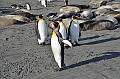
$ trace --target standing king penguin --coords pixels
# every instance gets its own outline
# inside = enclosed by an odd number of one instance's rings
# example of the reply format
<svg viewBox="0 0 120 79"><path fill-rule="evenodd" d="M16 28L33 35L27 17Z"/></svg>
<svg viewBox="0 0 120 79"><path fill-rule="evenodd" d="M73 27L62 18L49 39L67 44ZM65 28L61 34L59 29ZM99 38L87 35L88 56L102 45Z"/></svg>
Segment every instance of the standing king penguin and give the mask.
<svg viewBox="0 0 120 79"><path fill-rule="evenodd" d="M27 2L25 3L26 7L27 10L31 10L31 7L29 3Z"/></svg>
<svg viewBox="0 0 120 79"><path fill-rule="evenodd" d="M62 18L57 19L59 20L59 23L60 27L59 31L61 34L63 39L67 39L67 32L65 24L62 22Z"/></svg>
<svg viewBox="0 0 120 79"><path fill-rule="evenodd" d="M38 15L39 21L38 19L37 27L36 31L38 39L38 43L41 45L45 45L45 42L48 35L47 26L47 25L44 19L43 20L43 16L45 15L42 14Z"/></svg>
<svg viewBox="0 0 120 79"><path fill-rule="evenodd" d="M64 0L65 5L68 5L68 0Z"/></svg>
<svg viewBox="0 0 120 79"><path fill-rule="evenodd" d="M61 33L59 31L59 23L56 24L55 22L55 27L53 31L52 30L51 44L52 51L54 55L55 60L57 63L59 67L59 71L61 71L67 68L65 65L64 60L64 43L70 45L68 46L72 47L72 45L68 40L64 40L62 37ZM54 23L54 22L53 21L53 23Z"/></svg>
<svg viewBox="0 0 120 79"><path fill-rule="evenodd" d="M68 40L70 36L71 43L74 44L75 42L76 46L78 44L78 40L81 34L80 31L79 27L80 29L79 23L77 19L78 17L73 15L72 18L72 22L71 20L70 25L68 29Z"/></svg>
<svg viewBox="0 0 120 79"><path fill-rule="evenodd" d="M41 0L41 5L44 5L42 6L47 7L47 0Z"/></svg>

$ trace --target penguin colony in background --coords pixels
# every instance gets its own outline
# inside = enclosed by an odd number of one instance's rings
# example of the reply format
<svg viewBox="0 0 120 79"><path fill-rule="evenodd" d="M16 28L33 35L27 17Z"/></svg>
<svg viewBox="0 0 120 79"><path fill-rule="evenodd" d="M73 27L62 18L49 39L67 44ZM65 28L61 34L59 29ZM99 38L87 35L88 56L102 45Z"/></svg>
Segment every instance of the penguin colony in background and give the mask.
<svg viewBox="0 0 120 79"><path fill-rule="evenodd" d="M36 23L36 32L38 44L44 46L46 45L46 40L48 36L48 27L52 29L51 43L51 47L55 60L59 67L58 70L60 71L64 70L68 68L65 64L64 59L64 47L67 45L71 47L77 45L78 45L79 42L78 41L81 35L81 31L94 30L94 31L107 30L111 30L115 28L115 24L116 26L120 21L120 4L119 2L115 2L111 0L90 0L90 2L88 5L70 4L69 5L68 0L64 0L64 6L60 7L59 12L56 12L48 13L46 16L50 22L47 26L46 19L44 19L45 14L40 14L36 16L38 16L38 20ZM9 15L4 16L0 16L0 24L5 25L10 25L14 24L18 21L27 22L29 22L33 20L37 20L35 15L30 12L31 8L30 4L28 3L24 6L13 4L11 6L12 8L17 9L17 10ZM42 6L47 7L48 7L47 4L53 0L37 0L41 3ZM92 5L96 5L98 7L94 9L92 9ZM9 21L8 19L14 19L14 20ZM7 19L7 16L8 17L10 18ZM54 0L54 1L58 1L56 0Z"/></svg>

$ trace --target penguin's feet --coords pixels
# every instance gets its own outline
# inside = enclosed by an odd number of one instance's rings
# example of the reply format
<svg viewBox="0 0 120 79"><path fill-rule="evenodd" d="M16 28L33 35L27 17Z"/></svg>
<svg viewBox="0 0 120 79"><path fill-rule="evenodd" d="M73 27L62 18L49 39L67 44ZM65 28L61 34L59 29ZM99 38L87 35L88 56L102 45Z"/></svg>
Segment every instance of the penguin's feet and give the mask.
<svg viewBox="0 0 120 79"><path fill-rule="evenodd" d="M59 71L65 70L69 68L70 67L64 66L62 66L62 69L61 67Z"/></svg>
<svg viewBox="0 0 120 79"><path fill-rule="evenodd" d="M74 42L76 43L70 43L74 46L78 46L79 45L78 42Z"/></svg>
<svg viewBox="0 0 120 79"><path fill-rule="evenodd" d="M57 68L54 70L58 71L62 71L68 69L70 67L64 66L60 68Z"/></svg>
<svg viewBox="0 0 120 79"><path fill-rule="evenodd" d="M78 42L75 42L76 47L78 44Z"/></svg>
<svg viewBox="0 0 120 79"><path fill-rule="evenodd" d="M45 42L44 42L39 39L38 40L38 44L44 46L45 46Z"/></svg>
<svg viewBox="0 0 120 79"><path fill-rule="evenodd" d="M56 68L55 71L59 71L66 70L64 68Z"/></svg>
<svg viewBox="0 0 120 79"><path fill-rule="evenodd" d="M45 46L45 42L44 42L39 45Z"/></svg>
<svg viewBox="0 0 120 79"><path fill-rule="evenodd" d="M74 45L74 43L70 43L72 44L73 47Z"/></svg>

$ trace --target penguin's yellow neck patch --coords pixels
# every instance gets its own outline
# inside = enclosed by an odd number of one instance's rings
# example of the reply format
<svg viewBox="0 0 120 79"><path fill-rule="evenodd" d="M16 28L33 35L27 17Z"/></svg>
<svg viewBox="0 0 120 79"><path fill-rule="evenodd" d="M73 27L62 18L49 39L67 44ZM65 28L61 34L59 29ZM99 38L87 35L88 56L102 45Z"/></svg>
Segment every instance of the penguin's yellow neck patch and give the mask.
<svg viewBox="0 0 120 79"><path fill-rule="evenodd" d="M77 22L77 19L73 19L73 21Z"/></svg>
<svg viewBox="0 0 120 79"><path fill-rule="evenodd" d="M56 32L54 30L52 33L53 36L56 36Z"/></svg>
<svg viewBox="0 0 120 79"><path fill-rule="evenodd" d="M16 7L16 10L20 9L18 8L20 7Z"/></svg>
<svg viewBox="0 0 120 79"><path fill-rule="evenodd" d="M15 8L13 5L12 8Z"/></svg>
<svg viewBox="0 0 120 79"><path fill-rule="evenodd" d="M59 23L60 25L63 24L61 21Z"/></svg>
<svg viewBox="0 0 120 79"><path fill-rule="evenodd" d="M41 18L40 17L39 22L42 22L44 20Z"/></svg>

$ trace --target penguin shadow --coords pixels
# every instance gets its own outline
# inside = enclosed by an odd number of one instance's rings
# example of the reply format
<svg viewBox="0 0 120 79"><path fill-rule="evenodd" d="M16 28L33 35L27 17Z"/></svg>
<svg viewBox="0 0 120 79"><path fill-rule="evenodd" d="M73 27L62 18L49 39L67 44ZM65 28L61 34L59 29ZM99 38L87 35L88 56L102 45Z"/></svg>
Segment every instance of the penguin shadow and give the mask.
<svg viewBox="0 0 120 79"><path fill-rule="evenodd" d="M81 38L77 41L80 41L86 40L93 39L101 37L97 35L95 36L89 37Z"/></svg>
<svg viewBox="0 0 120 79"><path fill-rule="evenodd" d="M56 2L64 2L64 0L56 0Z"/></svg>
<svg viewBox="0 0 120 79"><path fill-rule="evenodd" d="M54 7L58 5L54 4L50 4L50 3L46 6L49 7Z"/></svg>
<svg viewBox="0 0 120 79"><path fill-rule="evenodd" d="M83 45L91 45L98 44L111 41L118 40L120 39L120 37L116 37L118 38L110 38L99 40L98 40L91 42L80 44Z"/></svg>
<svg viewBox="0 0 120 79"><path fill-rule="evenodd" d="M95 39L101 37L97 35L95 36L82 38L79 38L78 41L88 40L93 39ZM85 44L79 44L79 43L76 45L73 46L80 46Z"/></svg>
<svg viewBox="0 0 120 79"><path fill-rule="evenodd" d="M30 10L40 10L45 8L43 7L41 8L34 8Z"/></svg>
<svg viewBox="0 0 120 79"><path fill-rule="evenodd" d="M118 57L120 56L120 52L106 52L101 54L103 54L103 56L96 57L88 60L83 61L73 64L67 67L71 68L74 68L79 66L86 65L90 63L93 63L98 62L102 60L106 60Z"/></svg>
<svg viewBox="0 0 120 79"><path fill-rule="evenodd" d="M27 24L29 23L18 21L18 19L16 25L20 25Z"/></svg>

